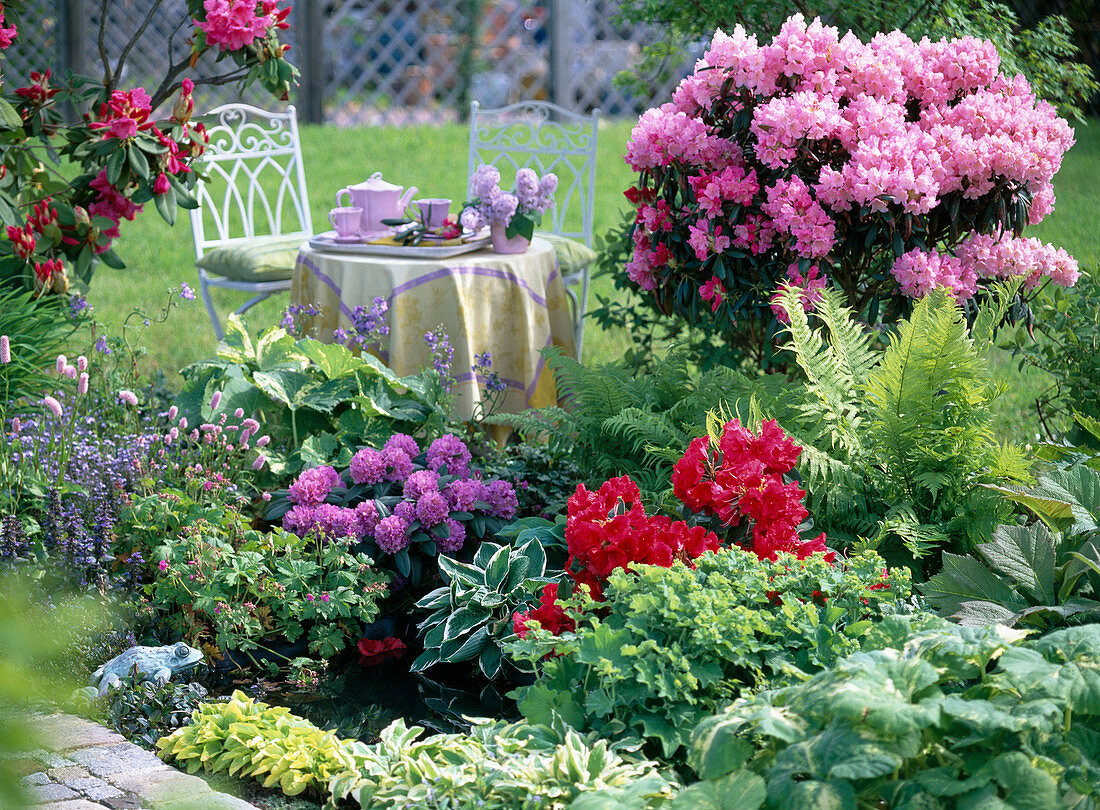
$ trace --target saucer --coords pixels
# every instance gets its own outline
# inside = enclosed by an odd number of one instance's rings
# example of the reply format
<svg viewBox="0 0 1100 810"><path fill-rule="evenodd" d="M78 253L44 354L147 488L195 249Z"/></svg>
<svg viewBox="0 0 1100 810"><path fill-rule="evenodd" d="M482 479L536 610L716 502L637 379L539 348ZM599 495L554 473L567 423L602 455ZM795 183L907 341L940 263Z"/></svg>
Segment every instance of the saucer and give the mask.
<svg viewBox="0 0 1100 810"><path fill-rule="evenodd" d="M347 236L334 235L331 239L338 244L353 244L363 241L363 237L358 234Z"/></svg>

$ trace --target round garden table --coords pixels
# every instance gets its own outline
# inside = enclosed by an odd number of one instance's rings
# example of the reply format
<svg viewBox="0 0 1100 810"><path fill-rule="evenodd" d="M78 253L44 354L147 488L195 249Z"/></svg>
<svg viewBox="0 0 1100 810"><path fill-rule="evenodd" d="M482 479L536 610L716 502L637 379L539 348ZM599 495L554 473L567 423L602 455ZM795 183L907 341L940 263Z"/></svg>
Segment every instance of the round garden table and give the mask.
<svg viewBox="0 0 1100 810"><path fill-rule="evenodd" d="M535 237L526 253L506 256L485 249L445 259L418 258L411 247L400 256L364 255L322 250L303 243L297 258L291 295L294 304L319 304L322 312L312 319L311 336L332 343L335 329L351 330L351 315L357 304L369 308L376 296L388 301L389 338L378 354L399 376L414 374L433 362L424 335L442 325L454 349L452 374L456 380L454 415L465 421L482 414L485 399L484 380L474 378L474 355L490 351L494 368L507 388L497 412L518 412L526 408L557 404L557 395L553 378L539 352L546 346L559 345L568 353L574 353L573 323L570 308L552 246L546 241Z"/></svg>

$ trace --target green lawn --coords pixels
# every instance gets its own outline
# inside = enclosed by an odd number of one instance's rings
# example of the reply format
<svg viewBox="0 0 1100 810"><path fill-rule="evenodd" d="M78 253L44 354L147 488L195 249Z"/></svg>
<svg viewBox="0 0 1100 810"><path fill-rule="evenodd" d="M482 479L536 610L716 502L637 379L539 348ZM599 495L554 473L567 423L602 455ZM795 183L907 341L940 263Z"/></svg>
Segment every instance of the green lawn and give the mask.
<svg viewBox="0 0 1100 810"><path fill-rule="evenodd" d="M464 199L468 129L462 125L434 127L340 129L307 125L302 129L303 149L315 228L324 231L336 190L381 170L389 181L418 186L421 195ZM123 272L100 267L89 295L99 320L116 334L125 315L138 306L152 311L162 306L164 289L185 280L197 287L190 228L185 218L170 228L151 209L125 228L118 250L129 266ZM1100 262L1100 234L1094 214L1100 207L1100 120L1092 119L1087 125L1077 124L1077 143L1067 156L1055 183L1058 201L1055 213L1029 233L1067 248L1086 266ZM149 350L143 369L162 369L173 383L178 368L213 353L216 341L200 299L176 310L167 324L150 326L146 334L133 336ZM622 158L632 121L606 123L600 130L595 229L598 234L617 221L624 204L621 194L633 178ZM1006 383L1003 420L1012 436L1023 441L1035 433L1031 402L1046 383L1039 373L1017 374L1015 363L1003 353L993 360L998 377ZM585 360L594 363L619 358L626 343L624 335L604 332L591 324L586 331ZM251 310L247 319L254 329L276 322L288 299L284 294ZM214 291L222 317L245 300L242 294ZM594 283L594 293L610 294L610 281L605 278Z"/></svg>
<svg viewBox="0 0 1100 810"><path fill-rule="evenodd" d="M468 128L458 125L436 127L335 129L331 127L309 126L302 127L303 153L315 230L327 230L327 215L338 189L366 178L376 170L395 183L418 186L420 195L455 199L454 211L465 195ZM186 281L197 289L191 229L185 215L173 228L166 225L153 210L147 210L133 223L127 223L118 250L128 267L120 272L100 266L88 295L98 319L116 334L124 318L133 308L160 309L165 288ZM214 353L216 340L200 298L175 310L167 324L152 327L138 339L149 350L144 369L162 369L171 378L180 367ZM600 128L595 227L598 234L619 218L619 210L626 205L621 192L630 185L632 173L622 158L632 122L614 122ZM592 360L609 360L621 353L625 343L620 336L602 334L591 327L585 340ZM282 294L250 310L246 319L256 329L277 321L289 298ZM215 289L215 301L223 317L247 298L245 294ZM606 280L597 290L611 289Z"/></svg>

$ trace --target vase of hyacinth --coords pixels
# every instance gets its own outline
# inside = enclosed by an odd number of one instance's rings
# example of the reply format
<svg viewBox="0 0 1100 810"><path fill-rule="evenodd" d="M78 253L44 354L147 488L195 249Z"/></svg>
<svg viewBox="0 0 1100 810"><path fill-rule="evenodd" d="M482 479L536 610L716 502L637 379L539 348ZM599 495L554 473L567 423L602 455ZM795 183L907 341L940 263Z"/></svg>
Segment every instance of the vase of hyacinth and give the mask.
<svg viewBox="0 0 1100 810"><path fill-rule="evenodd" d="M494 251L499 254L520 254L525 253L530 244L530 240L519 234L508 237L506 231L506 225L502 223L491 223L490 229L491 244Z"/></svg>

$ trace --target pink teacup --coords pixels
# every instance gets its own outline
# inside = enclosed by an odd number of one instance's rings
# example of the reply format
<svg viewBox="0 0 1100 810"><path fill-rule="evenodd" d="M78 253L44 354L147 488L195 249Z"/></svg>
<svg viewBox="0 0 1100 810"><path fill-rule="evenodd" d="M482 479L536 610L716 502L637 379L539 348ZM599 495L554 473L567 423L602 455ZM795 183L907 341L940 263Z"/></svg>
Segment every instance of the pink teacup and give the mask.
<svg viewBox="0 0 1100 810"><path fill-rule="evenodd" d="M330 221L339 237L344 238L353 237L359 235L362 213L362 207L338 207L331 210L329 216Z"/></svg>
<svg viewBox="0 0 1100 810"><path fill-rule="evenodd" d="M427 198L414 201L420 212L421 218L428 228L439 228L444 226L452 200L444 198Z"/></svg>

